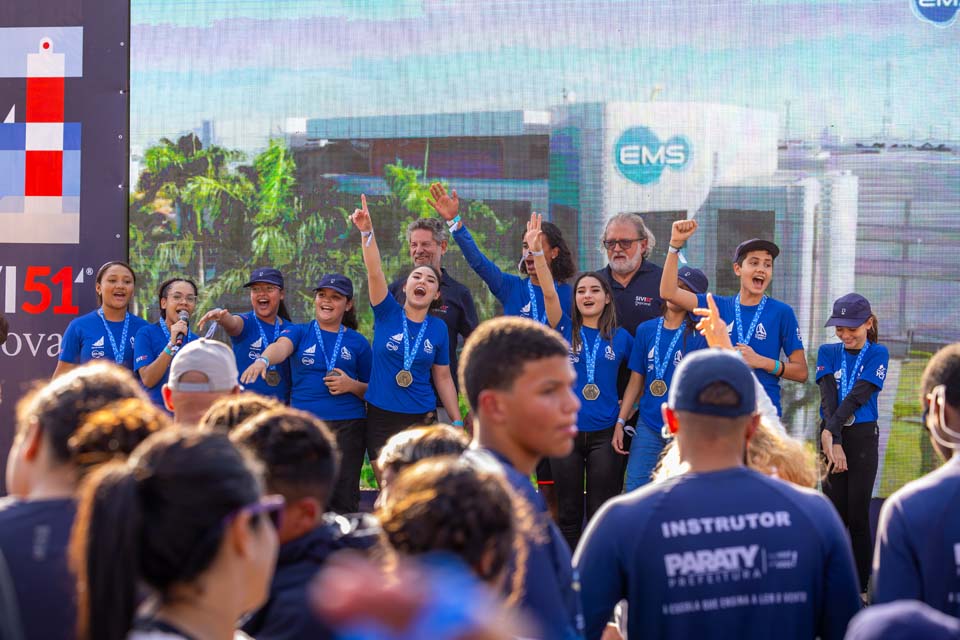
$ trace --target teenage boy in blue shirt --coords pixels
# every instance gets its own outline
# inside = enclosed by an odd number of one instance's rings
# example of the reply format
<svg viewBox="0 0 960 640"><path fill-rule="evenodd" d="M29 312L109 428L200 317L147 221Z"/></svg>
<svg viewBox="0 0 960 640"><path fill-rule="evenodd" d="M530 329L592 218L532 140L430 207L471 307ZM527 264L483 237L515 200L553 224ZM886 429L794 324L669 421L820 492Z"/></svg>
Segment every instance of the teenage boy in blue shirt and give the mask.
<svg viewBox="0 0 960 640"><path fill-rule="evenodd" d="M588 640L600 637L618 600L628 599L628 636L654 638L696 638L705 637L766 638L775 633L779 639L842 638L850 618L859 610L861 602L850 547L843 526L831 504L823 496L751 470L743 466L746 444L759 422L753 373L736 353L710 348L687 355L677 369L663 413L665 425L677 439L678 451L690 471L661 483L648 485L608 502L589 525L573 559L580 574Z"/></svg>
<svg viewBox="0 0 960 640"><path fill-rule="evenodd" d="M721 316L727 324L735 349L739 351L766 391L778 414L782 415L780 396L780 378L806 383L808 376L808 368L796 315L789 305L765 296L773 275L774 261L780 253L779 248L773 242L755 238L742 242L736 249L733 258L733 270L740 280L740 292L735 296L713 296ZM661 279L660 295L689 311L707 307L706 294L696 295L677 287L678 253L697 229L696 220L680 220L673 223L670 243ZM781 352L787 356L787 361L781 360Z"/></svg>
<svg viewBox="0 0 960 640"><path fill-rule="evenodd" d="M921 379L921 399L927 428L934 448L945 462L943 466L927 475L906 485L886 500L880 513L873 564L873 602L882 603L905 599L920 600L952 616L960 615L960 457L954 454L960 443L960 342L943 347L930 359Z"/></svg>
<svg viewBox="0 0 960 640"><path fill-rule="evenodd" d="M573 391L576 376L568 357L568 346L558 333L530 319L507 316L482 323L467 341L460 360L461 389L465 390L475 422L473 447L487 452L498 460L514 490L528 502L545 540L527 540L529 549L525 564L521 605L540 627L543 639L562 640L582 638L582 617L576 575L572 568L569 548L547 512L542 496L535 491L529 479L539 460L545 457L563 457L571 453L580 403Z"/></svg>

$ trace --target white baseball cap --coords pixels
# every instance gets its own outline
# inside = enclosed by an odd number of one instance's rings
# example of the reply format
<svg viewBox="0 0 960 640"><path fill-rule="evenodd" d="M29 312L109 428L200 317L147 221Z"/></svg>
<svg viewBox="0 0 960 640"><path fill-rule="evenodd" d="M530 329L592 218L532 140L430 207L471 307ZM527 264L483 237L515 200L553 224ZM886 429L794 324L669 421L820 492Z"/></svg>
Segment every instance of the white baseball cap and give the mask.
<svg viewBox="0 0 960 640"><path fill-rule="evenodd" d="M168 387L173 390L189 392L207 392L230 391L238 386L238 370L232 350L223 343L215 340L200 338L190 342L177 352L171 364ZM207 378L207 382L181 382L180 378L188 372L196 372L202 374Z"/></svg>

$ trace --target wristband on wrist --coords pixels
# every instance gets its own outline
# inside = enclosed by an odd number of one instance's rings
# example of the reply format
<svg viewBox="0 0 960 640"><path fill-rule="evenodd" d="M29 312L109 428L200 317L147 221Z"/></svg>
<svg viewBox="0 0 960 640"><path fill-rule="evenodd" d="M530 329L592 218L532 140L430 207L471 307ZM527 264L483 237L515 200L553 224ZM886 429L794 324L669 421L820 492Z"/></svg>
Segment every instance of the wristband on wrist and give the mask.
<svg viewBox="0 0 960 640"><path fill-rule="evenodd" d="M531 251L530 250L529 255L535 257L544 256L544 251L542 250L540 251Z"/></svg>
<svg viewBox="0 0 960 640"><path fill-rule="evenodd" d="M782 378L785 373L786 364L788 364L786 362L777 360L780 365L779 373L777 375Z"/></svg>
<svg viewBox="0 0 960 640"><path fill-rule="evenodd" d="M451 424L456 427L462 427L465 425L464 424L463 420L453 420Z"/></svg>
<svg viewBox="0 0 960 640"><path fill-rule="evenodd" d="M361 237L363 241L364 246L369 246L372 241L373 235L374 234L373 230L369 230L371 231L361 232Z"/></svg>
<svg viewBox="0 0 960 640"><path fill-rule="evenodd" d="M265 356L262 355L256 359L259 361L262 361L265 365L265 366L269 367L270 363L270 359Z"/></svg>
<svg viewBox="0 0 960 640"><path fill-rule="evenodd" d="M668 252L676 254L680 252L683 248L683 246L677 247L676 247L669 243L668 248Z"/></svg>
<svg viewBox="0 0 960 640"><path fill-rule="evenodd" d="M462 219L459 213L456 217L448 221L447 220L447 224L448 228L452 230L460 223Z"/></svg>
<svg viewBox="0 0 960 640"><path fill-rule="evenodd" d="M778 360L776 360L772 372L771 370L771 374L775 376L779 376L780 366L781 368L781 362Z"/></svg>
<svg viewBox="0 0 960 640"><path fill-rule="evenodd" d="M619 425L623 426L626 424L626 420L623 418L618 417L617 421L616 421Z"/></svg>
<svg viewBox="0 0 960 640"><path fill-rule="evenodd" d="M171 347L169 344L164 347L163 352L172 358L175 355L177 347Z"/></svg>

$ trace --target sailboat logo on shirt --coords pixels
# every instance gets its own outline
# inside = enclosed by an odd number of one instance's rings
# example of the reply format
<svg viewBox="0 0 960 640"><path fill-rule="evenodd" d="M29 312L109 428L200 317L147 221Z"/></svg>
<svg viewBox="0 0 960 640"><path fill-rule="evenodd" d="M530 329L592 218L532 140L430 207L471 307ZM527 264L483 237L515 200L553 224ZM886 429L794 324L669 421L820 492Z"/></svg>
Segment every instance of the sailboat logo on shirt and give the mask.
<svg viewBox="0 0 960 640"><path fill-rule="evenodd" d="M531 304L529 301L526 305L521 308L521 315L525 315L529 316L529 315L531 311Z"/></svg>
<svg viewBox="0 0 960 640"><path fill-rule="evenodd" d="M434 350L434 349L433 345L429 339L425 339L424 342L424 352L428 354L432 354Z"/></svg>
<svg viewBox="0 0 960 640"><path fill-rule="evenodd" d="M302 353L301 361L303 365L308 366L313 365L315 361L313 357L316 351L316 343L310 347L304 350Z"/></svg>
<svg viewBox="0 0 960 640"><path fill-rule="evenodd" d="M734 327L734 322L730 322L732 323L727 324L727 332L731 334L732 334Z"/></svg>
<svg viewBox="0 0 960 640"><path fill-rule="evenodd" d="M681 361L683 357L682 351L678 350L675 353L673 360L674 360L674 366L678 365Z"/></svg>
<svg viewBox="0 0 960 640"><path fill-rule="evenodd" d="M399 346L403 339L403 333L399 333L391 336L385 346L389 350L394 351L398 351Z"/></svg>
<svg viewBox="0 0 960 640"><path fill-rule="evenodd" d="M91 354L92 358L101 358L105 356L104 346L105 340L105 336L102 336L90 346L92 346Z"/></svg>
<svg viewBox="0 0 960 640"><path fill-rule="evenodd" d="M885 378L886 373L886 369L883 364L881 364L876 371L876 375L880 380L884 380Z"/></svg>
<svg viewBox="0 0 960 640"><path fill-rule="evenodd" d="M263 339L262 337L253 342L250 346L250 351L248 352L248 356L250 360L256 360L260 357L260 353L263 347Z"/></svg>
<svg viewBox="0 0 960 640"><path fill-rule="evenodd" d="M761 322L757 327L755 335L758 340L765 340L767 336L767 333L763 324Z"/></svg>
<svg viewBox="0 0 960 640"><path fill-rule="evenodd" d="M348 347L342 347L341 350L340 355L341 359L349 361L350 360L352 360L352 353L346 348Z"/></svg>
<svg viewBox="0 0 960 640"><path fill-rule="evenodd" d="M604 355L606 359L612 361L616 359L616 355L613 349L610 345L607 345L605 349Z"/></svg>
<svg viewBox="0 0 960 640"><path fill-rule="evenodd" d="M262 346L263 338L261 337L251 344L250 347L252 349L262 349Z"/></svg>

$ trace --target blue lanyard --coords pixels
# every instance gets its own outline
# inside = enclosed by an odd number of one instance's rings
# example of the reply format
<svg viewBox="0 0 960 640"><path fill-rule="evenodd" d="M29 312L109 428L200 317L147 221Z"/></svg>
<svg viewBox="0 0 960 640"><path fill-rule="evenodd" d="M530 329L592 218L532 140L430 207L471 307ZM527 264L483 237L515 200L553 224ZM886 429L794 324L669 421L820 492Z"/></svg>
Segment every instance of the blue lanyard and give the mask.
<svg viewBox="0 0 960 640"><path fill-rule="evenodd" d="M543 324L547 324L547 315L545 310L542 318L538 318L538 305L536 299L534 288L530 279L527 279L527 284L531 313L531 318Z"/></svg>
<svg viewBox="0 0 960 640"><path fill-rule="evenodd" d="M768 297L763 296L758 306L752 320L745 339L742 331L743 325L741 315L740 295L738 294L735 299L735 318L737 330L738 344L748 344L753 337L758 323Z"/></svg>
<svg viewBox="0 0 960 640"><path fill-rule="evenodd" d="M107 322L102 308L99 308L98 314L102 322L114 353L114 359L117 364L122 364L124 359L124 355L126 347L129 326L130 316L129 312L125 312L125 315L120 343L123 349L118 348L114 335Z"/></svg>
<svg viewBox="0 0 960 640"><path fill-rule="evenodd" d="M273 341L268 342L261 322L258 317L254 314L254 320L258 328L260 336L262 340L263 349L265 349L271 344L277 340L279 336L281 327L279 318L275 318L274 333Z"/></svg>
<svg viewBox="0 0 960 640"><path fill-rule="evenodd" d="M587 384L594 384L596 364L596 360L599 347L602 341L599 331L592 348L588 348L588 342L582 326L580 330L580 335L583 346L582 353L584 357L587 371Z"/></svg>
<svg viewBox="0 0 960 640"><path fill-rule="evenodd" d="M322 337L321 331L317 322L314 320L310 322L313 325L318 344L320 348L328 372L334 369L337 358L339 354L343 337L345 332L345 328L341 323L332 353L332 357L328 358Z"/></svg>
<svg viewBox="0 0 960 640"><path fill-rule="evenodd" d="M427 328L430 319L429 315L425 316L412 350L410 348L408 326L408 322L405 310L402 310L402 317L404 352L403 360L405 371L410 371L416 354L419 349Z"/></svg>
<svg viewBox="0 0 960 640"><path fill-rule="evenodd" d="M656 379L660 380L664 380L664 375L671 359L675 351L675 348L683 331L683 323L676 331L665 355L661 362L659 349L664 321L662 316L658 322L653 351L653 355Z"/></svg>
<svg viewBox="0 0 960 640"><path fill-rule="evenodd" d="M848 376L846 352L843 348L840 349L841 361L840 400L841 402L850 392L860 376L860 370L863 359L870 346L870 342L866 341L854 364L852 374L848 381Z"/></svg>
<svg viewBox="0 0 960 640"><path fill-rule="evenodd" d="M165 320L161 319L158 323L160 326L165 337L169 343L171 336L169 329L166 324ZM184 343L190 342L191 337L189 331L184 337ZM216 326L216 323L213 323L213 326Z"/></svg>

